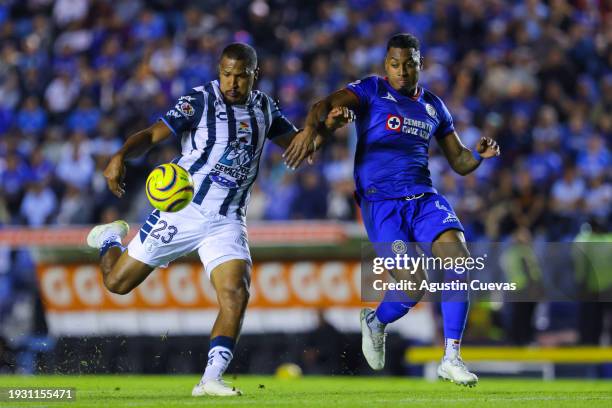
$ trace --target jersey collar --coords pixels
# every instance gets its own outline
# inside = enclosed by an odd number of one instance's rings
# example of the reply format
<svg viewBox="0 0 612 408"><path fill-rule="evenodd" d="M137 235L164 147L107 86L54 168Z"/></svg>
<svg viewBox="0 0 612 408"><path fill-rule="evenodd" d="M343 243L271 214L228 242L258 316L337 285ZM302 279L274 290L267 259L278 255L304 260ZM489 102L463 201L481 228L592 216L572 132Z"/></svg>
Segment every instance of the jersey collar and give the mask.
<svg viewBox="0 0 612 408"><path fill-rule="evenodd" d="M422 94L422 87L421 87L417 85L417 91L416 95L412 96L409 96L402 94L393 88L390 84L388 80L388 77L384 76L384 82L389 91L396 96L403 98L408 98L414 101L418 101Z"/></svg>
<svg viewBox="0 0 612 408"><path fill-rule="evenodd" d="M218 80L213 80L212 82L211 80L212 87L215 94L215 98L220 102L224 104L225 104L225 102L222 93L221 93ZM233 105L236 106L247 106L251 104L252 103L255 96L255 92L251 91L244 105Z"/></svg>
<svg viewBox="0 0 612 408"><path fill-rule="evenodd" d="M223 97L221 92L220 89L218 80L212 80L211 83L215 96L216 99L224 103Z"/></svg>

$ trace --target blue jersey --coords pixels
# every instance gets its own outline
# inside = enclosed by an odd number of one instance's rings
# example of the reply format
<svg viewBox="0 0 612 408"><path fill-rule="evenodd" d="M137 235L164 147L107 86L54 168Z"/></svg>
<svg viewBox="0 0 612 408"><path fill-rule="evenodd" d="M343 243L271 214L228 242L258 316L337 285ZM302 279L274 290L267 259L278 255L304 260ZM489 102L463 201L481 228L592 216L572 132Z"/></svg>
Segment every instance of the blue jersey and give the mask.
<svg viewBox="0 0 612 408"><path fill-rule="evenodd" d="M399 198L422 193L437 193L433 187L428 166L428 152L431 137L442 138L454 131L452 118L441 99L421 87L417 96L409 97L401 94L391 87L387 80L377 76L371 76L349 84L346 89L355 94L359 101L356 124L358 139L354 171L356 189L359 196L372 201Z"/></svg>

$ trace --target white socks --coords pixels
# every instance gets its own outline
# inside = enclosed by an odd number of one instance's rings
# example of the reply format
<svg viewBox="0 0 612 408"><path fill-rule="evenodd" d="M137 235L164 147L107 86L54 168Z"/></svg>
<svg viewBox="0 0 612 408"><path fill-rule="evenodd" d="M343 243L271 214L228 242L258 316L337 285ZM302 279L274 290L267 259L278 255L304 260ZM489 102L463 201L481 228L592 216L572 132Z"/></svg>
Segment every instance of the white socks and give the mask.
<svg viewBox="0 0 612 408"><path fill-rule="evenodd" d="M461 342L460 339L456 339L446 338L445 341L445 351L444 358L449 360L453 360L458 358L459 357L460 347Z"/></svg>
<svg viewBox="0 0 612 408"><path fill-rule="evenodd" d="M208 361L207 366L204 373L202 377L202 382L211 379L220 379L223 374L229 365L233 357L232 352L228 348L221 346L215 346L209 350L208 357Z"/></svg>
<svg viewBox="0 0 612 408"><path fill-rule="evenodd" d="M102 245L103 245L110 242L118 242L119 244L123 244L120 237L116 232L109 228L104 234L100 235L100 241Z"/></svg>

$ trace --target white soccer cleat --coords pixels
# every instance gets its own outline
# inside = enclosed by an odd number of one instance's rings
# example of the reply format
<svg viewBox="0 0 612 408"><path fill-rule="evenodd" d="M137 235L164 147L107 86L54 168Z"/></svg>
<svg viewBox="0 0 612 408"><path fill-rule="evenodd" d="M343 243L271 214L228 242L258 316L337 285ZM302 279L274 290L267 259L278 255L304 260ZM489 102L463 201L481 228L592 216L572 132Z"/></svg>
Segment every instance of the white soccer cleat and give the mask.
<svg viewBox="0 0 612 408"><path fill-rule="evenodd" d="M221 379L209 379L204 382L200 381L192 390L192 396L196 397L208 395L209 396L241 396L242 392L236 388L232 387L227 384Z"/></svg>
<svg viewBox="0 0 612 408"><path fill-rule="evenodd" d="M122 239L128 234L129 230L129 226L126 222L122 220L118 220L111 223L98 225L92 228L87 237L87 243L90 247L100 249L103 244L109 237L116 236Z"/></svg>
<svg viewBox="0 0 612 408"><path fill-rule="evenodd" d="M437 369L437 373L439 377L445 380L461 385L472 387L478 383L478 377L469 371L462 360L458 358L452 360L444 358L441 362Z"/></svg>
<svg viewBox="0 0 612 408"><path fill-rule="evenodd" d="M375 370L381 370L384 368L385 360L385 344L386 334L384 330L385 325L377 325L375 329L373 330L368 323L368 319L374 311L373 309L367 308L362 309L360 314L362 337L362 351L370 367Z"/></svg>

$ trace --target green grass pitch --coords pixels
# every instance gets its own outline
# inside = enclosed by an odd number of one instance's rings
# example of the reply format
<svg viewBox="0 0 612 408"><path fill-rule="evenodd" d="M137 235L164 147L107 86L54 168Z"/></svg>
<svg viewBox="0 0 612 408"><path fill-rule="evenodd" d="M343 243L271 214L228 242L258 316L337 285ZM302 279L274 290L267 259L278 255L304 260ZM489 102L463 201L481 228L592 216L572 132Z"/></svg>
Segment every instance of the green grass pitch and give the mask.
<svg viewBox="0 0 612 408"><path fill-rule="evenodd" d="M574 381L562 380L546 382L541 380L483 379L477 387L471 389L444 382L428 382L424 380L392 377L305 377L287 380L261 376L240 376L236 378L226 377L232 384L241 388L245 395L238 397L190 397L191 388L198 380L199 376L90 376L0 376L0 387L77 387L77 398L75 402L0 402L0 406L21 407L163 407L227 406L258 407L280 406L285 407L428 407L482 407L486 406L519 408L532 407L612 407L612 381Z"/></svg>

